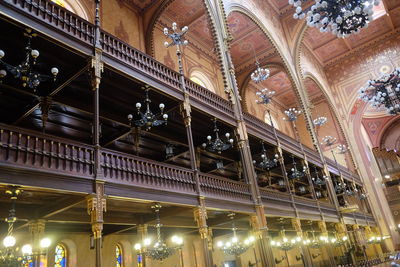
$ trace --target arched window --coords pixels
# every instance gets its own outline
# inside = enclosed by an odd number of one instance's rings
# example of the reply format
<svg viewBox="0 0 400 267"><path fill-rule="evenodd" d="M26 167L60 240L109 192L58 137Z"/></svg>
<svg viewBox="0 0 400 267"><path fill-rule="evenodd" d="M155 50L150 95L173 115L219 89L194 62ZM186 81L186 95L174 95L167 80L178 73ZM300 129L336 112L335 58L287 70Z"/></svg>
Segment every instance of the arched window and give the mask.
<svg viewBox="0 0 400 267"><path fill-rule="evenodd" d="M79 0L50 0L54 3L72 12L85 19L86 20L88 20L88 16L85 8L84 5L81 4Z"/></svg>
<svg viewBox="0 0 400 267"><path fill-rule="evenodd" d="M55 249L55 263L54 267L66 267L67 265L67 252L65 246L61 244L57 244L56 248Z"/></svg>
<svg viewBox="0 0 400 267"><path fill-rule="evenodd" d="M203 87L204 87L214 93L215 93L215 89L214 86L207 76L203 73L197 70L195 70L191 72L190 79L191 80L196 83Z"/></svg>
<svg viewBox="0 0 400 267"><path fill-rule="evenodd" d="M123 265L123 257L122 250L120 245L116 245L115 257L116 259L116 267L122 267Z"/></svg>
<svg viewBox="0 0 400 267"><path fill-rule="evenodd" d="M278 130L279 130L279 126L277 122L273 116L271 114L272 123L271 122L270 118L268 114L268 112L266 112L264 118L264 122L267 123L267 124L272 126L272 124L273 122L274 127Z"/></svg>

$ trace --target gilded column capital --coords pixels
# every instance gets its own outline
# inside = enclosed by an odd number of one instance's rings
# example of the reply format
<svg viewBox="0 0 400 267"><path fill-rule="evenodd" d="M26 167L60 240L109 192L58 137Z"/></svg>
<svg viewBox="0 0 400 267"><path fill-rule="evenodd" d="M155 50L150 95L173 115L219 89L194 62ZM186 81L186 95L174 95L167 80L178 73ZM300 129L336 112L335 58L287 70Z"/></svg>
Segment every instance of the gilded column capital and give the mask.
<svg viewBox="0 0 400 267"><path fill-rule="evenodd" d="M101 49L96 48L95 51L94 55L92 56L90 61L91 71L90 70L91 78L92 90L94 91L99 89L100 81L101 81L102 73L104 70L104 64L102 60L102 53Z"/></svg>
<svg viewBox="0 0 400 267"><path fill-rule="evenodd" d="M207 219L208 217L206 209L204 205L202 205L194 209L194 219L198 226L201 239L203 239L210 238L209 233L209 231L207 223Z"/></svg>

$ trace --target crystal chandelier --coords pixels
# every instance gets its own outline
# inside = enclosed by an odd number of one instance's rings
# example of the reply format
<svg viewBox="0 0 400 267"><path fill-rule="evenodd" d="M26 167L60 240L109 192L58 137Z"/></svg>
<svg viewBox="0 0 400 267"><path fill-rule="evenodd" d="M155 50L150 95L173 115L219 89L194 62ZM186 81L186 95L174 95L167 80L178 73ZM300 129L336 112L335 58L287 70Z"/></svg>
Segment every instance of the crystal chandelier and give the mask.
<svg viewBox="0 0 400 267"><path fill-rule="evenodd" d="M305 10L302 7L302 2L306 2L308 0L289 0L289 4L293 5L296 9L295 14L292 16L296 19L302 19L307 17L307 26L319 28L321 32L331 32L339 37L345 37L353 33L359 33L362 28L368 27L368 23L372 21L373 17L373 5L379 5L380 0L314 0L315 4Z"/></svg>
<svg viewBox="0 0 400 267"><path fill-rule="evenodd" d="M285 233L285 229L282 229L280 232L280 239L276 240L272 240L271 243L270 243L272 247L275 247L285 251L288 251L296 247L301 240L301 239L298 235L296 238L292 238L290 241L286 236Z"/></svg>
<svg viewBox="0 0 400 267"><path fill-rule="evenodd" d="M367 240L367 244L378 244L382 242L384 240L390 238L390 236L372 236Z"/></svg>
<svg viewBox="0 0 400 267"><path fill-rule="evenodd" d="M299 171L297 168L297 164L294 158L294 156L292 156L293 164L293 168L291 168L291 172L288 176L289 178L294 179L300 179L305 176L306 168L307 170L306 166L303 166L302 171Z"/></svg>
<svg viewBox="0 0 400 267"><path fill-rule="evenodd" d="M337 146L338 154L345 154L349 149L346 145L342 144L341 144Z"/></svg>
<svg viewBox="0 0 400 267"><path fill-rule="evenodd" d="M38 50L32 49L31 44L32 38L37 36L37 34L31 32L33 30L27 29L25 34L24 34L27 38L27 43L25 47L24 61L18 65L14 66L2 60L5 55L4 51L0 49L0 83L7 74L7 72L11 73L15 79L19 79L22 83L22 87L27 87L31 89L35 92L40 83L48 80L52 78L54 82L55 81L59 71L57 68L53 67L50 71L52 75L40 74L37 69L37 59L40 54ZM1 69L2 66L5 69Z"/></svg>
<svg viewBox="0 0 400 267"><path fill-rule="evenodd" d="M321 235L318 239L315 235L315 231L313 229L311 232L312 237L311 241L309 238L307 241L307 245L311 248L319 248L323 246L324 244L328 243L328 238Z"/></svg>
<svg viewBox="0 0 400 267"><path fill-rule="evenodd" d="M15 246L17 240L13 235L13 231L14 223L17 221L15 205L18 197L22 192L21 188L15 187L11 187L10 189L6 190L6 194L10 195L11 202L11 206L8 217L4 220L8 223L8 227L7 236L3 240L4 249L0 250L0 266L13 267L17 267L24 266L32 262L41 256L46 256L47 252L47 248L52 244L49 238L43 238L40 242L40 248L33 252L33 247L29 244L24 245L20 248Z"/></svg>
<svg viewBox="0 0 400 267"><path fill-rule="evenodd" d="M251 73L251 78L255 83L259 83L265 80L269 77L270 73L269 69L261 67L257 59L256 61L256 67L257 67L255 71Z"/></svg>
<svg viewBox="0 0 400 267"><path fill-rule="evenodd" d="M289 109L284 111L284 112L286 116L287 117L282 119L285 120L287 120L292 122L297 120L298 116L302 113L301 110L297 110L296 108L289 108Z"/></svg>
<svg viewBox="0 0 400 267"><path fill-rule="evenodd" d="M387 112L387 113L393 115L400 114L400 68L396 68L392 73L388 74L384 74L376 80L369 80L366 86L360 89L359 97L364 101L370 103L374 108L385 107Z"/></svg>
<svg viewBox="0 0 400 267"><path fill-rule="evenodd" d="M265 88L260 91L257 91L256 94L260 99L261 100L257 99L256 102L258 104L269 104L271 102L272 98L276 93L275 91L272 91L266 88Z"/></svg>
<svg viewBox="0 0 400 267"><path fill-rule="evenodd" d="M320 116L313 120L313 123L314 125L319 127L323 125L327 122L327 118L323 116Z"/></svg>
<svg viewBox="0 0 400 267"><path fill-rule="evenodd" d="M231 137L230 139L230 133L226 133L225 135L226 139L225 141L220 138L219 134L219 130L217 126L217 120L215 117L213 120L214 124L214 128L213 130L215 134L215 138L216 139L212 140L212 136L210 135L207 136L207 142L202 144L202 147L208 151L212 152L216 152L221 155L221 152L231 148L234 141Z"/></svg>
<svg viewBox="0 0 400 267"><path fill-rule="evenodd" d="M341 237L343 238L338 238L335 233L335 237L331 238L330 242L333 246L338 247L339 247L345 244L348 239L348 237L346 236Z"/></svg>
<svg viewBox="0 0 400 267"><path fill-rule="evenodd" d="M247 251L253 244L255 240L254 236L250 236L243 241L243 242L239 240L239 239L236 232L237 230L234 223L234 219L235 213L231 213L227 216L231 219L232 223L232 228L233 236L230 240L230 241L225 242L225 243L221 241L217 242L217 247L221 249L226 255L233 255L237 256Z"/></svg>
<svg viewBox="0 0 400 267"><path fill-rule="evenodd" d="M160 222L160 217L159 213L161 208L160 204L156 203L152 208L155 212L156 216L156 226L155 224L156 230L157 238L153 244L150 238L145 238L142 244L136 243L134 247L138 252L139 254L144 255L154 260L162 261L173 255L175 251L181 248L183 244L183 239L177 236L173 236L171 239L173 246L168 246L164 241L161 236L161 228L162 224Z"/></svg>
<svg viewBox="0 0 400 267"><path fill-rule="evenodd" d="M266 150L264 146L264 144L262 141L262 149L261 160L258 164L254 159L253 164L260 168L264 170L266 169L268 170L272 168L277 166L279 155L277 154L274 155L274 159L269 159L267 155Z"/></svg>
<svg viewBox="0 0 400 267"><path fill-rule="evenodd" d="M151 101L149 97L149 92L150 88L147 84L146 86L141 88L145 90L145 97L144 104L145 102L146 109L144 113L141 110L142 105L140 102L136 103L136 107L137 111L136 114L128 114L127 118L128 118L131 126L139 127L144 127L147 132L153 127L167 124L168 114L164 113L165 104L161 103L159 104L160 112L161 113L155 114L150 110L150 105Z"/></svg>

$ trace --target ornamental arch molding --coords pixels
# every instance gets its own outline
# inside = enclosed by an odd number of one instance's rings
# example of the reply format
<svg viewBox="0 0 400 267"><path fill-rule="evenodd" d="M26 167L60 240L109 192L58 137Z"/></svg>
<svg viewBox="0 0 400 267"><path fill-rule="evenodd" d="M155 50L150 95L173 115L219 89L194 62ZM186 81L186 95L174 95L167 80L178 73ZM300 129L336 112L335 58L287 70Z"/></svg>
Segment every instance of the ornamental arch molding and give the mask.
<svg viewBox="0 0 400 267"><path fill-rule="evenodd" d="M295 72L291 66L288 59L284 55L281 48L278 45L275 39L273 38L271 33L267 29L267 25L264 25L252 12L252 11L241 5L233 3L226 5L227 16L233 12L238 12L243 14L255 23L261 30L265 35L272 45L276 51L282 63L276 63L276 62L266 65L279 65L288 76L292 83L295 94L302 108L304 109L304 104L300 95L299 88L299 81L295 78L297 77ZM244 89L249 82L250 77L250 73L255 70L255 66L249 73L248 77L244 81L239 87L241 98L244 94ZM247 105L243 105L244 108Z"/></svg>

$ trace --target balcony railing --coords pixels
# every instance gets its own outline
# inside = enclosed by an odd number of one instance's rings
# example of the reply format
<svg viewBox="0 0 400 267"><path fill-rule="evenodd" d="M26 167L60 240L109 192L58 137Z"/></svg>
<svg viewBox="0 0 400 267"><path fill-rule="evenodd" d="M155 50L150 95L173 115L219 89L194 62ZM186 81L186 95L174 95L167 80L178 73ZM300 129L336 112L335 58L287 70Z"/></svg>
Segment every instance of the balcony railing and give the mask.
<svg viewBox="0 0 400 267"><path fill-rule="evenodd" d="M85 47L87 51L91 51L94 40L94 25L87 21L48 0L8 0L0 4L9 7L13 15L16 11L24 15L29 17L37 23L44 24L43 30L50 28L66 38L73 39ZM179 74L156 60L150 56L132 47L108 33L102 31L100 38L101 44L105 55L117 61L124 63L125 65L150 77L155 78L170 88L176 95L181 93L179 82ZM232 105L229 101L215 94L203 87L185 78L186 86L192 100L197 107L203 110L208 108L209 112L215 115L221 114L232 122L234 115ZM274 144L273 132L271 127L255 117L247 113L243 113L250 132L263 139ZM284 149L301 157L299 145L295 140L278 131L279 136ZM322 165L317 154L317 153L304 146L308 158L313 164ZM348 170L344 166L339 166L347 179L352 179L359 180L359 177ZM332 162L328 160L329 164L334 169L336 168Z"/></svg>

